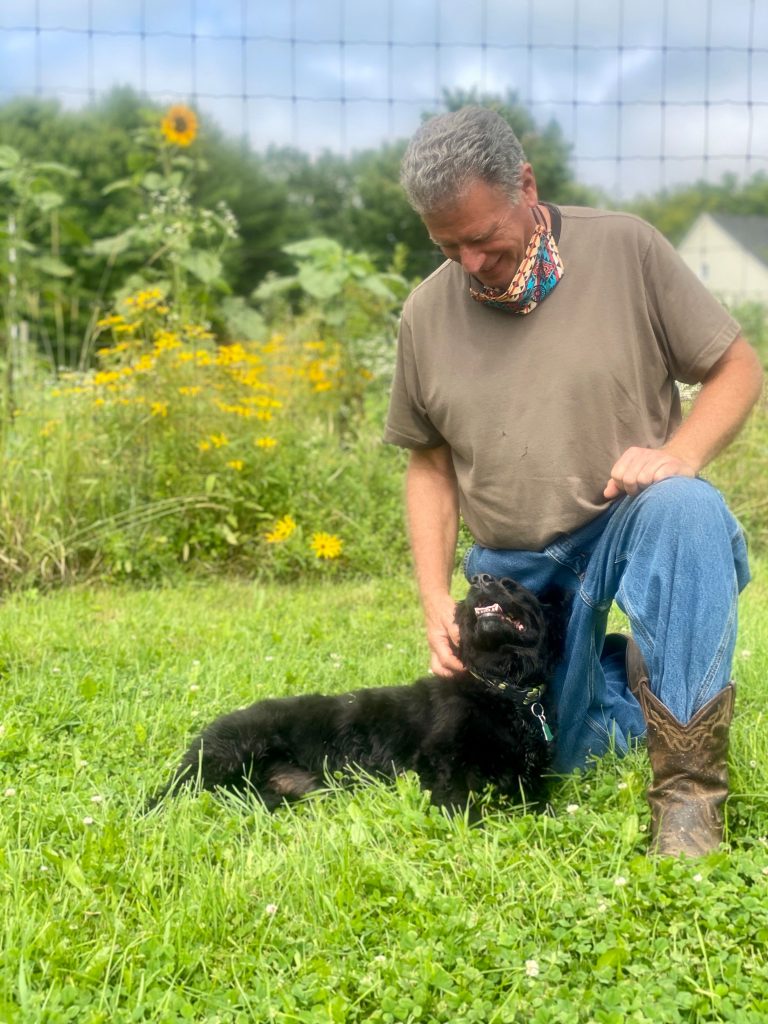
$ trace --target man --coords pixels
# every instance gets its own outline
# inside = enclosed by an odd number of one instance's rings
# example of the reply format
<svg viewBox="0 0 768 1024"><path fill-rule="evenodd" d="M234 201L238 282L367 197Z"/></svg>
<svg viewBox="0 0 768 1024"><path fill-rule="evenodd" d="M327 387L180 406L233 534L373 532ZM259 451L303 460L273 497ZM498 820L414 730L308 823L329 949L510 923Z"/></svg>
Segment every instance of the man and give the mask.
<svg viewBox="0 0 768 1024"><path fill-rule="evenodd" d="M653 850L666 854L702 854L719 845L723 830L722 805L727 794L727 746L733 698L730 665L735 643L737 595L749 578L743 534L718 493L696 475L738 432L761 391L761 365L734 321L689 271L661 235L634 216L580 208L559 208L539 201L534 172L507 122L488 109L470 107L426 121L404 156L401 178L406 194L447 261L411 293L404 308L385 440L412 450L405 484L409 530L434 672L449 675L459 670L450 586L460 512L476 541L464 560L465 573L513 577L536 592L554 584L574 593L563 664L552 686L558 721L555 767L569 772L612 747L621 752L645 734L654 777L650 793ZM614 598L629 618L633 639L605 635L608 612ZM703 385L690 414L683 422L676 380Z"/></svg>

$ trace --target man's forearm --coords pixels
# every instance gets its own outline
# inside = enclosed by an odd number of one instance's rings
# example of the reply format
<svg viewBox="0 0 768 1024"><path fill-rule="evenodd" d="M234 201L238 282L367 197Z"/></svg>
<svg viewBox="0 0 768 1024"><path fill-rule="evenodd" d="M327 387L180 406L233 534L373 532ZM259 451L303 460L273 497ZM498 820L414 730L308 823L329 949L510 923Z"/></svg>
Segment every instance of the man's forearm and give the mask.
<svg viewBox="0 0 768 1024"><path fill-rule="evenodd" d="M406 478L406 500L410 541L420 593L426 610L434 599L449 593L457 543L459 514L458 489L449 448L440 448L412 452Z"/></svg>
<svg viewBox="0 0 768 1024"><path fill-rule="evenodd" d="M623 493L633 495L655 483L673 476L695 476L735 438L759 396L762 384L762 369L757 355L744 339L739 336L715 364L706 378L691 411L670 441L660 448L633 447L625 451L613 467L603 495L611 501Z"/></svg>
<svg viewBox="0 0 768 1024"><path fill-rule="evenodd" d="M736 437L760 394L762 379L762 370L756 353L742 338L738 338L716 364L705 380L690 412L673 438L663 448L686 461L697 473L720 453Z"/></svg>

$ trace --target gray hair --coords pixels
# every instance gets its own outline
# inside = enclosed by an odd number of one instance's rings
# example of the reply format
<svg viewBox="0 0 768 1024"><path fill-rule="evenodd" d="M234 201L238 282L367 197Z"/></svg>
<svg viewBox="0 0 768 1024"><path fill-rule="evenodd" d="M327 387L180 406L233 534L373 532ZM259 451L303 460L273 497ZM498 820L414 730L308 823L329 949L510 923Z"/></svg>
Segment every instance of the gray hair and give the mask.
<svg viewBox="0 0 768 1024"><path fill-rule="evenodd" d="M501 188L514 203L519 199L525 155L519 140L506 120L493 110L479 106L467 106L458 110L431 118L422 125L412 139L403 157L400 180L411 206L421 215L436 211L460 197L472 182L479 180Z"/></svg>

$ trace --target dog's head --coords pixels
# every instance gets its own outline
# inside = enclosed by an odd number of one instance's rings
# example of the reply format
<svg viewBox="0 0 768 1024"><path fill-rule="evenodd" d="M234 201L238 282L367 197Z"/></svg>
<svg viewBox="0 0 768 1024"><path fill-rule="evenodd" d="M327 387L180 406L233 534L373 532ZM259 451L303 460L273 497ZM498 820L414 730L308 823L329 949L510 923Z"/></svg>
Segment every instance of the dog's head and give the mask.
<svg viewBox="0 0 768 1024"><path fill-rule="evenodd" d="M524 687L527 681L535 678L540 681L551 673L562 654L566 598L560 591L549 594L542 600L518 583L508 578L498 579L487 574L473 576L467 597L456 605L456 619L460 633L460 657L469 671L484 680L510 683L514 686Z"/></svg>

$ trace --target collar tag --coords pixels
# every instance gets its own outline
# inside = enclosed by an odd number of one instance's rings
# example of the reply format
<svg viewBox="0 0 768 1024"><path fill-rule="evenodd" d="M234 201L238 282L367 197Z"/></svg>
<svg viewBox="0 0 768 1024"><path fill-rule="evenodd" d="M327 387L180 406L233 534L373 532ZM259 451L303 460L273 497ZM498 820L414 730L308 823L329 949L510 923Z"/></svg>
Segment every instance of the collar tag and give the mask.
<svg viewBox="0 0 768 1024"><path fill-rule="evenodd" d="M552 742L553 738L553 735L546 720L543 705L538 702L531 704L531 713L538 719L542 729L543 736L547 742Z"/></svg>

